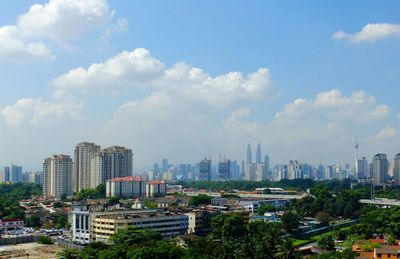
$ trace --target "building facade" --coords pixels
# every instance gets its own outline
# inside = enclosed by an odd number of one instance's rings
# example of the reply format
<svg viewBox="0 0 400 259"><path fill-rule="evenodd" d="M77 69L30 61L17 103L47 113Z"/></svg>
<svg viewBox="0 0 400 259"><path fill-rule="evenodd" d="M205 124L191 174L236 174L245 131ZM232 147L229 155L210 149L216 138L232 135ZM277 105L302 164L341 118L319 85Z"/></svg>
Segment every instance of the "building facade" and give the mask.
<svg viewBox="0 0 400 259"><path fill-rule="evenodd" d="M62 195L70 196L73 195L72 173L72 169L73 165L71 157L67 155L54 155L45 159L43 165L43 194L47 196L52 196L56 198L56 199L60 199Z"/></svg>
<svg viewBox="0 0 400 259"><path fill-rule="evenodd" d="M200 162L199 165L199 180L202 181L211 181L211 162L212 164L211 160L209 160L205 158L205 159Z"/></svg>
<svg viewBox="0 0 400 259"><path fill-rule="evenodd" d="M100 151L100 146L93 143L85 142L77 144L74 153L74 191L77 192L81 191L81 190L93 187L96 184L91 184L91 171L92 159L94 159L96 153Z"/></svg>
<svg viewBox="0 0 400 259"><path fill-rule="evenodd" d="M373 159L373 180L375 185L382 185L387 184L388 174L388 162L386 154L376 154Z"/></svg>
<svg viewBox="0 0 400 259"><path fill-rule="evenodd" d="M230 164L230 160L228 159L224 159L218 163L218 179L222 181L227 181L231 179Z"/></svg>
<svg viewBox="0 0 400 259"><path fill-rule="evenodd" d="M394 183L397 187L398 186L400 185L400 153L397 153L394 159L394 166L393 173Z"/></svg>
<svg viewBox="0 0 400 259"><path fill-rule="evenodd" d="M109 179L120 177L125 177L132 176L132 150L124 147L114 146L97 152L92 160L91 169L92 173L91 174L91 187L94 188L100 184L104 183Z"/></svg>
<svg viewBox="0 0 400 259"><path fill-rule="evenodd" d="M155 210L127 210L121 211L113 210L97 211L85 206L77 206L71 211L72 227L72 240L81 244L88 244L92 242L99 242L110 243L110 239L119 229L123 229L129 226L140 228L145 228L159 232L165 238L171 238L175 236L185 234L188 228L188 215L168 212L158 212Z"/></svg>

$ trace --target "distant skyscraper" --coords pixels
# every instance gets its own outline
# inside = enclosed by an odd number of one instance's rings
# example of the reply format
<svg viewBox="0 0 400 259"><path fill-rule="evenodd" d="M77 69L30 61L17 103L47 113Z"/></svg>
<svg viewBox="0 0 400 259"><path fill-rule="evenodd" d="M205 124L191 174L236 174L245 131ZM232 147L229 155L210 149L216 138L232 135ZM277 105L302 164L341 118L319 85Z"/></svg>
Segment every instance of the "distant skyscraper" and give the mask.
<svg viewBox="0 0 400 259"><path fill-rule="evenodd" d="M264 158L265 169L268 174L270 170L270 157L267 155L265 155Z"/></svg>
<svg viewBox="0 0 400 259"><path fill-rule="evenodd" d="M253 163L249 163L245 165L245 180L251 181L255 181L256 177L256 173L257 167L256 169L256 164Z"/></svg>
<svg viewBox="0 0 400 259"><path fill-rule="evenodd" d="M325 169L323 165L319 165L317 171L317 176L318 180L324 180L325 172L324 174Z"/></svg>
<svg viewBox="0 0 400 259"><path fill-rule="evenodd" d="M388 162L386 154L376 154L373 159L373 179L375 184L378 185L383 185L387 183L388 173Z"/></svg>
<svg viewBox="0 0 400 259"><path fill-rule="evenodd" d="M89 188L93 186L94 188L94 184L91 184L91 162L94 157L96 153L100 151L100 146L93 143L84 142L76 145L74 156L74 176L73 180L74 184L74 191L77 192L81 191L81 190Z"/></svg>
<svg viewBox="0 0 400 259"><path fill-rule="evenodd" d="M262 158L261 145L259 144L257 144L256 153L256 164L261 164L262 162Z"/></svg>
<svg viewBox="0 0 400 259"><path fill-rule="evenodd" d="M162 168L163 172L167 172L169 168L169 164L168 159L162 159Z"/></svg>
<svg viewBox="0 0 400 259"><path fill-rule="evenodd" d="M7 165L4 169L3 181L5 182L9 182L10 180L10 167L8 166Z"/></svg>
<svg viewBox="0 0 400 259"><path fill-rule="evenodd" d="M355 172L357 173L359 171L358 166L358 151L359 145L356 137L355 146L354 144L355 152L355 161L354 159L355 163Z"/></svg>
<svg viewBox="0 0 400 259"><path fill-rule="evenodd" d="M123 177L132 176L132 150L124 147L114 146L105 149L96 153L95 157L92 161L91 170L92 179L91 180L92 188L94 188L100 184L105 183L108 179L112 179L118 177Z"/></svg>
<svg viewBox="0 0 400 259"><path fill-rule="evenodd" d="M301 171L301 166L297 160L290 160L288 166L288 174L287 176L289 180L297 179L301 179L303 178L302 169Z"/></svg>
<svg viewBox="0 0 400 259"><path fill-rule="evenodd" d="M356 177L359 179L367 178L368 176L368 162L365 157L360 158L362 159L357 160L357 164L356 169L357 169L356 173Z"/></svg>
<svg viewBox="0 0 400 259"><path fill-rule="evenodd" d="M211 160L209 160L205 158L205 159L200 162L199 165L199 180L202 181L210 181L211 179Z"/></svg>
<svg viewBox="0 0 400 259"><path fill-rule="evenodd" d="M230 160L228 159L224 159L218 163L218 179L222 181L226 181L231 179L230 164Z"/></svg>
<svg viewBox="0 0 400 259"><path fill-rule="evenodd" d="M4 181L8 181L14 183L23 182L23 177L22 168L23 167L12 164L9 166L5 167L5 174Z"/></svg>
<svg viewBox="0 0 400 259"><path fill-rule="evenodd" d="M71 157L66 155L56 155L46 158L43 164L43 194L47 196L52 196L58 199L64 194L70 197L73 193L72 178L73 165Z"/></svg>
<svg viewBox="0 0 400 259"><path fill-rule="evenodd" d="M400 185L400 153L399 153L395 156L394 161L394 168L393 172L394 180L395 185L398 186Z"/></svg>
<svg viewBox="0 0 400 259"><path fill-rule="evenodd" d="M251 146L249 143L247 146L246 161L247 165L248 164L252 163L252 155Z"/></svg>

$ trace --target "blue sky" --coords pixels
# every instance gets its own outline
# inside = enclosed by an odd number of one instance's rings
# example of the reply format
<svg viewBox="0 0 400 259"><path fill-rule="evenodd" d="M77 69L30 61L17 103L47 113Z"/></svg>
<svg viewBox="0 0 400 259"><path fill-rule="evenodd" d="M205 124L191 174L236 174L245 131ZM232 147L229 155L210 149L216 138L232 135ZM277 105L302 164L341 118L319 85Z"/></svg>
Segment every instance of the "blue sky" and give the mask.
<svg viewBox="0 0 400 259"><path fill-rule="evenodd" d="M52 0L0 2L0 144L0 165L12 162L21 164L28 168L39 168L44 158L54 153L72 154L75 143L88 140L106 146L115 144L127 146L134 150L136 167L143 168L166 156L174 162L196 162L206 155L216 160L220 151L233 159L243 160L247 143L262 143L263 151L270 154L273 164L296 158L303 162L331 164L352 162L353 158L352 142L357 134L360 141L360 154L370 158L374 153L385 152L392 158L398 150L400 127L398 102L400 74L400 19L398 15L400 4L396 1L335 1L331 2L311 1L161 1Z"/></svg>

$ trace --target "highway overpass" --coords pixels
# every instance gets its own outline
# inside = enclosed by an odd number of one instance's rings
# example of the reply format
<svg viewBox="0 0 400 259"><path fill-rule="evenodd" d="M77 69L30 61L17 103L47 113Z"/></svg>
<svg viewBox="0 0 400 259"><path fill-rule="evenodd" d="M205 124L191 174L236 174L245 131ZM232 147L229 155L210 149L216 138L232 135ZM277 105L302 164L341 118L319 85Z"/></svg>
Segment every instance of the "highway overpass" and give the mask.
<svg viewBox="0 0 400 259"><path fill-rule="evenodd" d="M359 200L360 203L367 204L383 206L400 206L400 200L392 199L383 199L378 198L374 199L363 199Z"/></svg>

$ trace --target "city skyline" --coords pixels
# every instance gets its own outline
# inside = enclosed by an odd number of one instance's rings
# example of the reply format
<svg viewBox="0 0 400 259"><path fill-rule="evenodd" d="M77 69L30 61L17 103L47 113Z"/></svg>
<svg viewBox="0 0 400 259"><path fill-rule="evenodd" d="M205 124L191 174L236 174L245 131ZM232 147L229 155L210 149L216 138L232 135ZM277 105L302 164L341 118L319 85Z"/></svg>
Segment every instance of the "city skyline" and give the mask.
<svg viewBox="0 0 400 259"><path fill-rule="evenodd" d="M294 159L318 165L354 163L354 138L359 137L358 157L372 158L376 153L386 153L390 162L399 151L400 111L397 104L399 73L399 36L400 20L397 13L400 3L391 0L384 5L373 1L353 3L286 2L270 3L259 1L240 3L205 1L197 4L174 1L168 3L138 3L89 0L77 6L71 1L24 1L0 3L0 144L0 165L15 163L29 170L39 170L44 158L54 154L67 154L73 157L74 145L85 140L103 146L126 146L134 152L133 168L150 168L154 162L166 157L177 163L188 161L194 162L210 156L215 162L221 152L231 159L244 160L246 144L261 145L263 153L271 156L272 165ZM330 10L342 13L339 20ZM350 12L354 6L358 13ZM253 161L257 155L253 148Z"/></svg>

